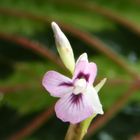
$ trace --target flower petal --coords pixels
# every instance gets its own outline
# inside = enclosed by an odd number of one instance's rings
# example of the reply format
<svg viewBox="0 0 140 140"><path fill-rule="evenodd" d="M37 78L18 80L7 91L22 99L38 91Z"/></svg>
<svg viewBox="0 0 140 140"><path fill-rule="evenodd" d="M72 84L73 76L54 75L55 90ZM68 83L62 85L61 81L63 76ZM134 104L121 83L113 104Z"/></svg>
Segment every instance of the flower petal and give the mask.
<svg viewBox="0 0 140 140"><path fill-rule="evenodd" d="M72 80L65 76L57 72L53 71L49 71L44 75L42 83L45 88L48 92L50 92L51 95L55 97L61 97L66 94L72 92L73 87L72 84Z"/></svg>
<svg viewBox="0 0 140 140"><path fill-rule="evenodd" d="M97 67L95 63L91 62L88 64L90 75L89 80L89 84L91 84L92 85L96 77L97 73Z"/></svg>
<svg viewBox="0 0 140 140"><path fill-rule="evenodd" d="M86 53L83 54L78 58L75 68L73 79L74 80L78 78L80 79L81 78L85 78L86 80L86 82L87 80L89 84L92 85L95 79L97 72L97 68L96 64L92 62L90 63L88 62Z"/></svg>
<svg viewBox="0 0 140 140"><path fill-rule="evenodd" d="M102 106L99 99L97 92L93 86L88 86L87 89L88 90L84 93L88 99L88 101L92 104L94 112L94 114L103 114L104 113L102 107Z"/></svg>
<svg viewBox="0 0 140 140"><path fill-rule="evenodd" d="M77 60L76 64L80 61L84 61L88 62L87 53L82 53L84 54L81 54Z"/></svg>
<svg viewBox="0 0 140 140"><path fill-rule="evenodd" d="M94 112L92 103L91 102L88 96L85 95L87 94L81 94L83 93L76 95L72 94L68 94L64 96L60 99L57 102L55 106L55 111L58 118L65 122L69 122L73 124L79 123L80 122L93 115Z"/></svg>

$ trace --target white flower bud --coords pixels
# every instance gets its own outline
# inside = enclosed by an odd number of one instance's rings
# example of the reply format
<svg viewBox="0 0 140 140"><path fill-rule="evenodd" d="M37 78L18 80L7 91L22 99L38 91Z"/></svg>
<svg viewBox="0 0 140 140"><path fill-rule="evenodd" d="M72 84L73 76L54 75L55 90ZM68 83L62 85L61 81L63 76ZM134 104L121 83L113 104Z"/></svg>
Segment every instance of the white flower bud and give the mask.
<svg viewBox="0 0 140 140"><path fill-rule="evenodd" d="M54 33L56 45L58 51L61 59L64 64L68 70L70 70L73 74L75 66L75 61L73 51L71 46L68 40L57 24L54 22L52 22L52 28Z"/></svg>

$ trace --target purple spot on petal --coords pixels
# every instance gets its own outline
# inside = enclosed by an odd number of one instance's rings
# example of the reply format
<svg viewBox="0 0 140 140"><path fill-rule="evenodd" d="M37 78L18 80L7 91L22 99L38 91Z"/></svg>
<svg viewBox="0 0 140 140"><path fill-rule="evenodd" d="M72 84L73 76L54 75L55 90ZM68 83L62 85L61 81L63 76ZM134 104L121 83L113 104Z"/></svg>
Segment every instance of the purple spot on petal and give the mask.
<svg viewBox="0 0 140 140"><path fill-rule="evenodd" d="M71 96L71 102L74 104L78 105L82 99L82 94L81 93L77 95L73 94Z"/></svg>
<svg viewBox="0 0 140 140"><path fill-rule="evenodd" d="M59 86L69 86L67 87L73 86L73 83L69 82L70 83L64 82L62 83L60 83Z"/></svg>
<svg viewBox="0 0 140 140"><path fill-rule="evenodd" d="M87 82L89 79L89 74L84 74L83 72L79 72L79 74L77 76L78 79L84 78Z"/></svg>

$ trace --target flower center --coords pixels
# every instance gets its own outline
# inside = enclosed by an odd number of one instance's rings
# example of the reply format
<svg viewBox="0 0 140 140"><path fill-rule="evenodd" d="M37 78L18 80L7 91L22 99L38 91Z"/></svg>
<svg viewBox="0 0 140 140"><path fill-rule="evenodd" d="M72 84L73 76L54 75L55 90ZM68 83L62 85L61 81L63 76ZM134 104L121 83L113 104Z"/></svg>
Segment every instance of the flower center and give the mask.
<svg viewBox="0 0 140 140"><path fill-rule="evenodd" d="M85 88L86 90L87 83L85 79L82 78L80 79L75 80L74 85L73 93L76 95L84 92Z"/></svg>

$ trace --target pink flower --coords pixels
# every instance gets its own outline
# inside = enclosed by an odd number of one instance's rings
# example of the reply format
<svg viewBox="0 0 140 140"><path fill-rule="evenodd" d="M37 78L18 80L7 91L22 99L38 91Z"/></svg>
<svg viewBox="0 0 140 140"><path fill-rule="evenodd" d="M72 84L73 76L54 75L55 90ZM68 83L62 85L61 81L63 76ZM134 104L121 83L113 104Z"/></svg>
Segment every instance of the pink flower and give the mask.
<svg viewBox="0 0 140 140"><path fill-rule="evenodd" d="M56 114L58 118L65 122L69 122L73 124L79 123L80 122L93 115L94 114L103 114L102 106L99 99L97 92L93 86L94 85L92 85L95 79L97 73L97 69L96 64L92 62L88 62L87 53L83 53L78 59L76 63L74 73L72 79L69 78L55 71L48 71L44 76L42 83L45 88L50 94L52 96L56 97L60 97L60 99L56 102L55 109Z"/></svg>

